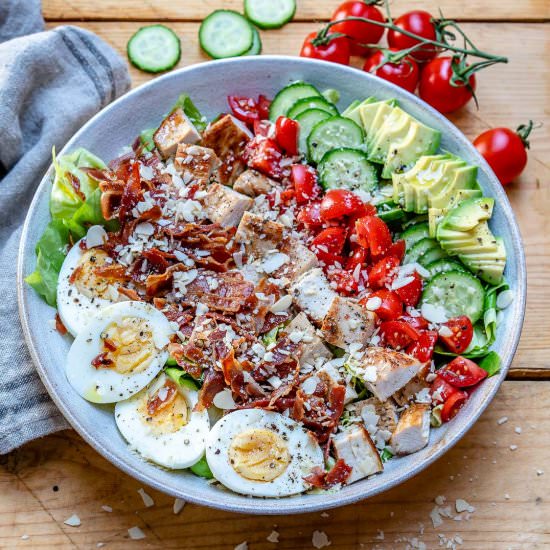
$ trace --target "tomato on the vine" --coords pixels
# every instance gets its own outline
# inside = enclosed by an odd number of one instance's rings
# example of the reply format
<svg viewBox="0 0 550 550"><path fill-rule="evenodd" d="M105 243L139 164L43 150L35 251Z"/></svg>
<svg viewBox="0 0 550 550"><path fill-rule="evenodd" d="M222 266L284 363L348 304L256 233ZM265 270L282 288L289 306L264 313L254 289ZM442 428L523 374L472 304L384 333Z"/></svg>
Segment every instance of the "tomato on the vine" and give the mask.
<svg viewBox="0 0 550 550"><path fill-rule="evenodd" d="M448 383L457 388L465 388L474 386L487 377L488 373L474 362L461 356L458 356L449 363L437 371L439 376L445 380Z"/></svg>
<svg viewBox="0 0 550 550"><path fill-rule="evenodd" d="M412 93L414 92L419 82L420 72L416 61L410 57L406 57L398 62L386 61L388 58L384 51L380 50L367 57L362 70L393 83ZM390 48L390 52L395 52L400 51L395 48Z"/></svg>
<svg viewBox="0 0 550 550"><path fill-rule="evenodd" d="M453 58L444 56L434 59L425 65L421 74L419 86L419 94L421 98L442 113L449 113L459 109L465 105L472 98L476 85L476 81L474 73L470 76L467 83L458 81L455 86L451 81L453 74Z"/></svg>
<svg viewBox="0 0 550 550"><path fill-rule="evenodd" d="M415 10L406 13L394 20L394 25L403 30L429 40L437 40L436 27L434 23L434 19L430 13L422 10ZM390 47L398 50L402 50L410 48L420 43L420 41L396 30L390 30L388 33L388 43ZM437 49L434 45L426 44L413 51L410 56L418 62L425 62L434 58L437 53Z"/></svg>
<svg viewBox="0 0 550 550"><path fill-rule="evenodd" d="M350 47L352 55L365 55L369 49L360 44L377 44L383 36L384 31L384 27L375 24L359 21L345 21L336 24L331 27L332 32L337 32L347 35L350 39ZM351 0L343 3L336 9L332 16L331 21L335 21L350 17L359 17L382 23L384 20L384 16L376 6L364 1Z"/></svg>
<svg viewBox="0 0 550 550"><path fill-rule="evenodd" d="M439 338L448 350L457 354L463 353L468 347L472 340L474 331L470 319L466 316L459 316L444 323L439 333Z"/></svg>
<svg viewBox="0 0 550 550"><path fill-rule="evenodd" d="M334 38L330 38L330 33L326 38L324 43L318 44L313 44L316 38L318 33L314 31L306 36L299 55L303 57L318 59L348 65L350 61L350 48L349 41L346 37L340 36Z"/></svg>

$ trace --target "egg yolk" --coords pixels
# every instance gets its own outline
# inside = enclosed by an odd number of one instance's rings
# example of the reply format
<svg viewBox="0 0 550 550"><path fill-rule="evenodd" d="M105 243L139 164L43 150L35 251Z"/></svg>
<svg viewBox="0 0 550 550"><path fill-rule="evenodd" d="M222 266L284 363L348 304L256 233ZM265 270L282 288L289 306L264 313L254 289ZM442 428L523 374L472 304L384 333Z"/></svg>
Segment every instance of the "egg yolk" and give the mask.
<svg viewBox="0 0 550 550"><path fill-rule="evenodd" d="M125 317L119 322L114 322L108 325L101 335L102 345L102 359L106 365L120 374L136 373L145 370L156 355L156 349L153 339L152 329L145 319L134 317Z"/></svg>
<svg viewBox="0 0 550 550"><path fill-rule="evenodd" d="M235 471L244 478L257 481L272 481L281 475L286 469L290 462L290 455L286 444L280 435L270 430L255 428L240 433L235 436L228 451L230 463Z"/></svg>
<svg viewBox="0 0 550 550"><path fill-rule="evenodd" d="M139 410L144 421L152 428L153 432L160 434L174 433L187 424L188 420L188 405L183 395L178 391L175 383L168 379L165 384L157 391L152 394L145 395L140 406Z"/></svg>
<svg viewBox="0 0 550 550"><path fill-rule="evenodd" d="M83 253L79 261L71 276L70 282L75 285L80 293L91 299L97 297L107 299L111 299L113 292L113 279L99 275L95 272L99 268L114 265L107 262L109 257L106 252L100 249L90 249Z"/></svg>

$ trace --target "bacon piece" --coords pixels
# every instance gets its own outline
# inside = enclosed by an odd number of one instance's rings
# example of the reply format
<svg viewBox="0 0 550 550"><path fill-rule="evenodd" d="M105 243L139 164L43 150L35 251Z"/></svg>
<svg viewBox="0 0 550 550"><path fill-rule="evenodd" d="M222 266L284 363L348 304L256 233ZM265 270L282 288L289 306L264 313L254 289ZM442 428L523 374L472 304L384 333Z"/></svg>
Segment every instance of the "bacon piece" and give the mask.
<svg viewBox="0 0 550 550"><path fill-rule="evenodd" d="M199 393L197 405L195 407L195 411L202 411L212 406L214 397L226 387L223 373L212 368L209 368L205 373L203 385Z"/></svg>
<svg viewBox="0 0 550 550"><path fill-rule="evenodd" d="M252 375L256 381L262 381L266 380L270 377L275 375L281 378L288 376L298 365L297 354L300 344L291 342L286 336L282 336L277 342L275 346L271 351L273 358L269 361L262 361L254 370Z"/></svg>
<svg viewBox="0 0 550 550"><path fill-rule="evenodd" d="M161 218L163 213L161 208L159 205L155 205L147 210L139 214L138 221L148 221L157 220Z"/></svg>
<svg viewBox="0 0 550 550"><path fill-rule="evenodd" d="M265 334L276 327L283 323L287 321L292 317L291 313L287 312L283 315L275 314L271 312L267 312L262 326L260 330L259 329L259 334Z"/></svg>
<svg viewBox="0 0 550 550"><path fill-rule="evenodd" d="M315 487L323 489L328 489L337 485L343 485L351 475L352 469L343 459L338 459L332 468L328 472L317 466L318 467L313 468L312 473L304 477L305 482L306 481Z"/></svg>
<svg viewBox="0 0 550 550"><path fill-rule="evenodd" d="M120 207L118 215L119 219L124 219L130 216L131 211L142 198L141 179L139 169L139 163L133 163L131 167L131 171L127 178L125 179L126 183L123 190L120 203Z"/></svg>
<svg viewBox="0 0 550 550"><path fill-rule="evenodd" d="M248 396L245 390L244 370L240 362L235 358L234 349L231 349L225 357L221 358L222 370L225 382L231 389L233 393L240 395L243 399L247 399Z"/></svg>
<svg viewBox="0 0 550 550"><path fill-rule="evenodd" d="M76 194L82 201L86 201L86 197L85 194L81 191L80 186L80 181L77 176L76 176L70 172L65 172L65 176L70 182L72 187Z"/></svg>
<svg viewBox="0 0 550 550"><path fill-rule="evenodd" d="M106 279L119 280L126 280L129 278L126 273L126 269L124 266L115 264L116 265L105 265L98 267L94 268L94 274L98 276Z"/></svg>
<svg viewBox="0 0 550 550"><path fill-rule="evenodd" d="M148 414L152 416L170 404L175 398L177 394L177 387L175 383L171 380L167 379L163 387L158 390L153 396L149 397L147 404L147 410ZM161 397L161 390L165 388L167 392Z"/></svg>
<svg viewBox="0 0 550 550"><path fill-rule="evenodd" d="M56 313L55 318L55 327L58 332L62 335L63 335L67 334L67 330L60 318L58 313Z"/></svg>
<svg viewBox="0 0 550 550"><path fill-rule="evenodd" d="M142 301L143 299L137 292L136 290L123 287L119 287L118 286L117 291L124 296L125 296L131 300L136 301Z"/></svg>
<svg viewBox="0 0 550 550"><path fill-rule="evenodd" d="M183 345L178 343L172 343L168 345L168 349L170 356L174 358L179 366L188 374L196 379L200 379L203 371L202 367L198 364L188 359L185 354L185 349Z"/></svg>
<svg viewBox="0 0 550 550"><path fill-rule="evenodd" d="M163 273L161 273L148 275L145 283L147 296L152 297L168 291L171 289L173 282L173 273L177 271L185 271L189 269L182 263L178 263L168 267Z"/></svg>
<svg viewBox="0 0 550 550"><path fill-rule="evenodd" d="M102 368L108 368L112 366L113 365L113 361L107 357L107 353L105 352L98 355L91 361L91 365L95 368L97 369Z"/></svg>

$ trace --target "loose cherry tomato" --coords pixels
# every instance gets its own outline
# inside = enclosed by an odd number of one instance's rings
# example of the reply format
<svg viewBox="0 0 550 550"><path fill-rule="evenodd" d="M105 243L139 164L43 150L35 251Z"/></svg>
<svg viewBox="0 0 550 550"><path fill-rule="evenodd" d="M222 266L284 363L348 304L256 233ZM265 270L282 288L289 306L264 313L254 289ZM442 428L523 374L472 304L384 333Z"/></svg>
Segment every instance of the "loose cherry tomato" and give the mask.
<svg viewBox="0 0 550 550"><path fill-rule="evenodd" d="M443 422L447 422L454 418L459 411L465 404L468 398L468 394L466 392L457 390L455 393L451 394L448 398L444 403L441 412L441 418Z"/></svg>
<svg viewBox="0 0 550 550"><path fill-rule="evenodd" d="M363 70L383 79L393 83L412 93L414 92L418 84L420 76L420 72L417 64L414 59L407 57L396 63L386 61L387 57L385 53L379 50L369 56L364 63ZM390 51L399 51L391 47Z"/></svg>
<svg viewBox="0 0 550 550"><path fill-rule="evenodd" d="M301 209L298 213L297 218L298 223L305 225L308 229L313 230L319 229L322 225L322 220L320 214L320 201L312 201ZM298 199L298 191L297 193L297 201Z"/></svg>
<svg viewBox="0 0 550 550"><path fill-rule="evenodd" d="M346 239L347 233L345 229L340 227L330 227L320 232L312 241L312 246L314 250L329 254L338 255L342 252Z"/></svg>
<svg viewBox="0 0 550 550"><path fill-rule="evenodd" d="M318 34L312 31L305 39L300 52L300 56L328 61L346 65L349 65L350 59L350 48L348 39L345 37L338 37L330 39L330 33L327 38L328 42L318 45L312 44Z"/></svg>
<svg viewBox="0 0 550 550"><path fill-rule="evenodd" d="M381 289L370 294L365 301L365 303L372 298L378 298L381 300L381 304L374 312L384 321L393 321L399 318L403 312L403 305L398 295L391 291L386 289Z"/></svg>
<svg viewBox="0 0 550 550"><path fill-rule="evenodd" d="M406 13L394 20L394 24L398 27L404 30L426 39L431 40L436 40L436 28L431 14L425 11L419 10L415 10ZM405 50L421 42L419 40L408 36L398 31L390 30L387 37L389 46L398 50ZM436 47L432 45L425 45L413 51L411 57L420 62L424 62L434 58L437 53Z"/></svg>
<svg viewBox="0 0 550 550"><path fill-rule="evenodd" d="M357 240L358 244L369 249L373 257L380 256L386 253L392 243L391 234L387 225L381 219L376 216L366 216L357 220L356 225Z"/></svg>
<svg viewBox="0 0 550 550"><path fill-rule="evenodd" d="M249 97L241 96L233 96L231 95L226 98L234 116L240 120L248 124L254 124L255 121L269 118L269 109L270 101L265 96L261 95L259 96L258 100Z"/></svg>
<svg viewBox="0 0 550 550"><path fill-rule="evenodd" d="M411 344L406 348L406 352L424 363L431 361L436 343L438 338L438 333L435 331L428 331L421 331L419 338L415 343Z"/></svg>
<svg viewBox="0 0 550 550"><path fill-rule="evenodd" d="M451 83L453 58L449 57L439 57L426 64L421 73L419 88L419 94L421 98L442 113L449 113L461 108L473 97L473 91L475 91L476 83L475 75L470 76L468 85L463 82L458 82L456 86Z"/></svg>
<svg viewBox="0 0 550 550"><path fill-rule="evenodd" d="M332 268L327 271L327 278L332 282L336 284L336 290L340 293L346 295L352 295L356 293L358 289L358 282L355 278L352 273L344 269L336 268Z"/></svg>
<svg viewBox="0 0 550 550"><path fill-rule="evenodd" d="M384 32L384 27L360 21L345 21L335 25L331 28L332 32L338 32L347 35L350 39L350 47L352 55L365 55L369 50L360 44L375 44L379 42ZM359 17L380 22L384 22L384 17L380 10L375 6L364 1L347 1L340 5L333 14L331 21L335 21L349 17Z"/></svg>
<svg viewBox="0 0 550 550"><path fill-rule="evenodd" d="M329 189L321 201L321 211L320 209L321 218L325 221L346 216L351 215L363 207L363 203L359 197L349 190L343 189Z"/></svg>
<svg viewBox="0 0 550 550"><path fill-rule="evenodd" d="M272 139L260 137L254 137L246 146L243 156L249 167L257 170L270 177L277 179L281 179L283 175L283 170L281 166L281 162L283 155L277 143Z"/></svg>
<svg viewBox="0 0 550 550"><path fill-rule="evenodd" d="M283 116L279 116L276 122L275 129L275 139L279 146L289 155L294 156L298 154L298 143L299 125L296 121Z"/></svg>
<svg viewBox="0 0 550 550"><path fill-rule="evenodd" d="M476 364L476 363L464 357L458 356L445 366L438 370L438 375L451 385L457 388L467 388L475 385L487 377L487 372Z"/></svg>
<svg viewBox="0 0 550 550"><path fill-rule="evenodd" d="M473 143L474 145L492 168L500 182L504 185L511 182L521 174L527 163L527 154L526 149L530 147L527 138L533 126L532 121L527 125L522 125L514 132L507 128L496 128L485 131L476 138Z"/></svg>
<svg viewBox="0 0 550 550"><path fill-rule="evenodd" d="M354 250L351 256L347 258L345 266L346 270L351 271L349 272L354 273L357 266L364 266L368 258L367 252L363 247L359 247Z"/></svg>
<svg viewBox="0 0 550 550"><path fill-rule="evenodd" d="M299 204L303 204L318 197L320 193L320 189L317 183L317 175L315 169L306 165L299 164L291 165L291 177L296 193L296 202Z"/></svg>
<svg viewBox="0 0 550 550"><path fill-rule="evenodd" d="M405 322L392 320L381 323L380 328L380 335L384 343L398 350L407 348L412 343L417 341L420 335L417 330Z"/></svg>
<svg viewBox="0 0 550 550"><path fill-rule="evenodd" d="M431 386L431 394L434 402L438 403L442 403L446 401L449 397L458 391L455 387L451 385L438 375L437 375Z"/></svg>
<svg viewBox="0 0 550 550"><path fill-rule="evenodd" d="M440 339L447 349L452 352L458 354L463 353L468 347L473 337L473 327L470 319L466 316L461 316L448 320L443 326L447 327L451 332L451 334L445 336L440 334Z"/></svg>
<svg viewBox="0 0 550 550"><path fill-rule="evenodd" d="M369 286L374 289L381 289L391 284L397 273L397 269L401 262L394 256L387 256L373 265L368 272L368 278Z"/></svg>
<svg viewBox="0 0 550 550"><path fill-rule="evenodd" d="M413 280L407 284L395 290L395 291L399 296L406 306L410 306L415 307L419 302L422 291L422 285L423 287L422 279L418 273L414 272L410 275L413 277Z"/></svg>

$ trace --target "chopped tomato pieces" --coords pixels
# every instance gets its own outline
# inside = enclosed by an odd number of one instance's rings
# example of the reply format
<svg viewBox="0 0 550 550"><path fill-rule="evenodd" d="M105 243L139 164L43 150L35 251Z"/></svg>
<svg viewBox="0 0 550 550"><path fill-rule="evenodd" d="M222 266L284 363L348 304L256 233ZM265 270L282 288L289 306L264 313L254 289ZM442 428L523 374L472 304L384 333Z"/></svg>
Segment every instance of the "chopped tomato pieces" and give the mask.
<svg viewBox="0 0 550 550"><path fill-rule="evenodd" d="M422 285L423 287L422 279L419 274L415 272L410 275L414 279L407 284L395 290L395 291L400 297L406 306L411 306L413 307L417 305L420 299L422 292Z"/></svg>
<svg viewBox="0 0 550 550"><path fill-rule="evenodd" d="M321 216L323 220L330 220L351 215L362 209L363 211L363 203L359 197L350 191L345 189L329 189L326 193L321 202Z"/></svg>
<svg viewBox="0 0 550 550"><path fill-rule="evenodd" d="M312 241L312 246L315 252L319 251L330 254L337 255L341 254L346 240L346 230L341 227L330 227L320 232Z"/></svg>
<svg viewBox="0 0 550 550"><path fill-rule="evenodd" d="M258 100L244 96L235 96L229 95L227 99L233 115L238 119L248 124L254 124L255 121L269 118L269 111L270 101L265 96L261 95L259 96Z"/></svg>
<svg viewBox="0 0 550 550"><path fill-rule="evenodd" d="M363 267L366 263L368 258L368 252L363 248L357 248L352 254L351 256L347 258L345 266L346 269L353 273L358 265Z"/></svg>
<svg viewBox="0 0 550 550"><path fill-rule="evenodd" d="M385 289L381 289L370 294L366 299L362 300L363 303L377 298L380 299L380 304L374 311L383 321L393 321L399 318L403 312L403 305L399 297L392 291Z"/></svg>
<svg viewBox="0 0 550 550"><path fill-rule="evenodd" d="M467 349L471 342L473 337L473 326L470 320L467 316L461 316L448 320L443 326L448 329L446 334L443 328L440 331L440 339L448 350L457 354L463 353Z"/></svg>
<svg viewBox="0 0 550 550"><path fill-rule="evenodd" d="M401 321L385 321L380 326L380 334L384 343L395 349L404 349L412 343L417 341L420 335L417 330L405 322Z"/></svg>
<svg viewBox="0 0 550 550"><path fill-rule="evenodd" d="M373 265L368 272L369 286L374 289L381 289L391 284L397 273L397 269L400 263L398 258L391 255L380 260Z"/></svg>
<svg viewBox="0 0 550 550"><path fill-rule="evenodd" d="M447 422L454 418L459 411L465 404L468 398L468 394L466 392L459 390L455 390L445 401L442 408L441 413L441 418L443 422Z"/></svg>
<svg viewBox="0 0 550 550"><path fill-rule="evenodd" d="M307 227L311 230L317 229L321 227L323 222L320 216L320 201L312 201L312 202L303 207L299 212L297 216L297 221Z"/></svg>
<svg viewBox="0 0 550 550"><path fill-rule="evenodd" d="M406 352L424 363L431 361L436 343L438 338L438 332L426 330L421 332L417 341L406 348Z"/></svg>
<svg viewBox="0 0 550 550"><path fill-rule="evenodd" d="M398 258L401 263L404 258L406 250L406 245L404 240L400 239L392 243L388 249L386 256L394 256Z"/></svg>
<svg viewBox="0 0 550 550"><path fill-rule="evenodd" d="M269 138L255 137L246 146L243 156L249 167L259 171L266 175L275 179L281 179L283 175L283 170L281 166L281 161L283 157L281 150L275 141Z"/></svg>
<svg viewBox="0 0 550 550"><path fill-rule="evenodd" d="M283 116L279 116L276 122L275 129L275 139L280 147L289 155L293 156L298 155L298 144L299 124L294 120Z"/></svg>
<svg viewBox="0 0 550 550"><path fill-rule="evenodd" d="M487 377L487 372L469 359L459 356L454 359L448 364L438 370L438 375L451 385L457 388L464 388L474 386Z"/></svg>
<svg viewBox="0 0 550 550"><path fill-rule="evenodd" d="M391 234L388 227L385 222L376 216L366 216L357 220L356 224L357 242L362 246L369 249L373 257L384 255L392 244Z"/></svg>
<svg viewBox="0 0 550 550"><path fill-rule="evenodd" d="M296 164L291 166L291 176L296 194L296 202L299 204L303 204L317 198L320 193L320 188L317 183L317 175L315 170L307 165ZM320 226L321 218L319 213L319 224Z"/></svg>

